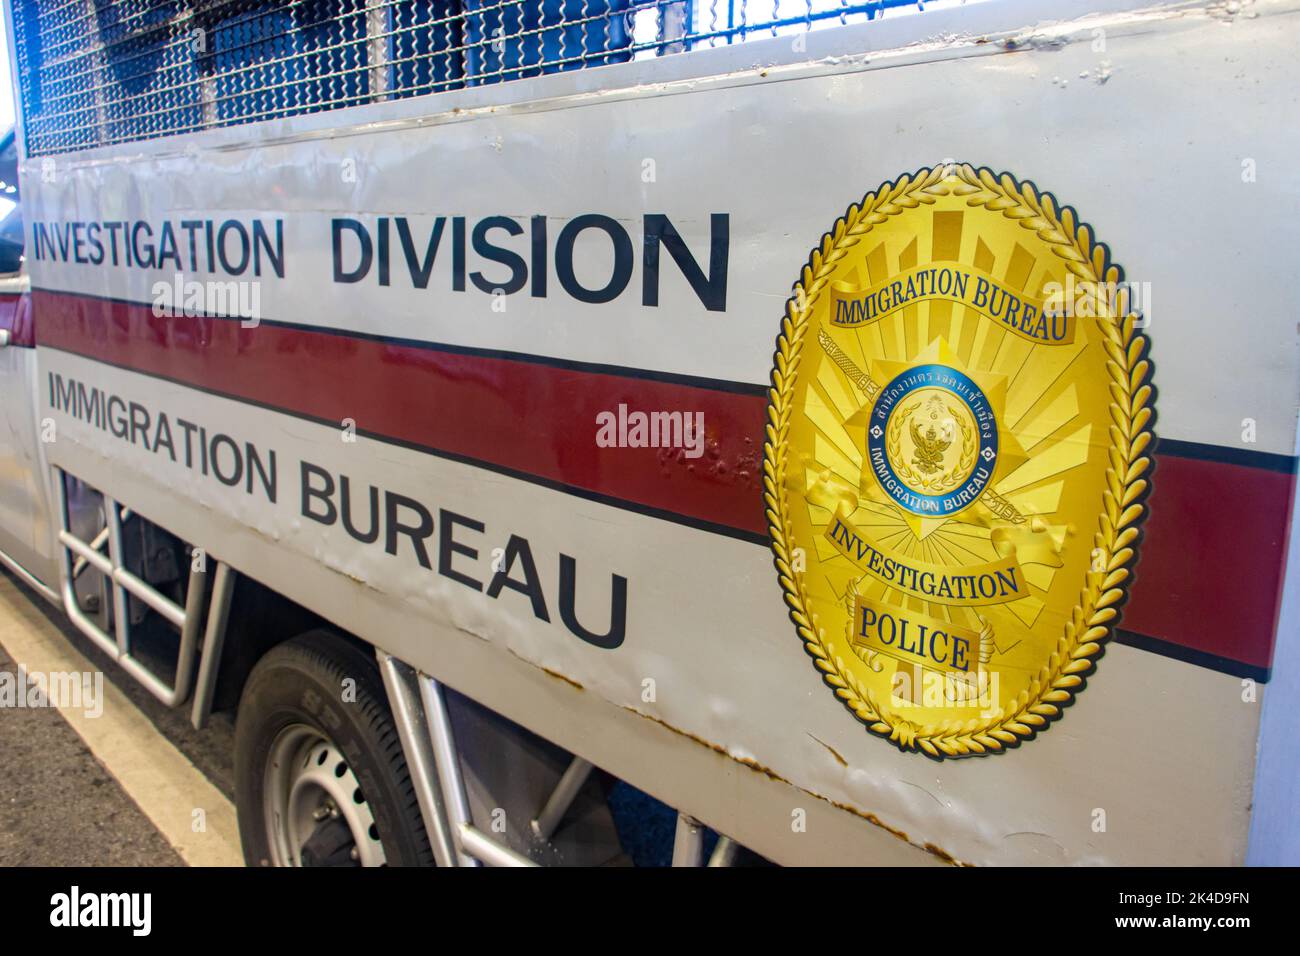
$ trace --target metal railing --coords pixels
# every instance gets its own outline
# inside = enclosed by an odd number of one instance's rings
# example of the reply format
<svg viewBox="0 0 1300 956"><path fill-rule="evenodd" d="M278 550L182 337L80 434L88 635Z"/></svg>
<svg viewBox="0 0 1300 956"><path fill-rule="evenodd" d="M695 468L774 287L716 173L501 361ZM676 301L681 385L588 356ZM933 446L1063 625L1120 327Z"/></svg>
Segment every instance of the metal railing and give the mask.
<svg viewBox="0 0 1300 956"><path fill-rule="evenodd" d="M928 5L918 0L418 0L13 0L15 52L28 156L38 156L502 82L556 72L594 67L918 12ZM951 5L965 0L933 0L928 6Z"/></svg>
<svg viewBox="0 0 1300 956"><path fill-rule="evenodd" d="M443 686L433 677L378 649L378 662L432 851L439 867L461 866L528 867L539 865L534 859L508 846L504 839L475 825ZM571 755L569 764L528 825L531 836L544 845L551 840L596 767L581 756ZM706 861L703 824L679 811L674 838L672 866L695 867L727 867L733 865L740 847L727 836L721 836Z"/></svg>
<svg viewBox="0 0 1300 956"><path fill-rule="evenodd" d="M210 712L234 582L234 572L223 562L218 562L211 596L207 595L207 559L192 563L183 606L172 601L127 567L122 527L134 514L107 495L101 495L105 527L89 541L73 533L66 472L56 466L52 469L59 526L57 534L61 587L59 596L70 621L100 649L167 707L179 707L194 694L192 721L200 729ZM132 597L157 614L178 631L179 641L173 681L169 684L134 654L129 603ZM105 630L82 608L75 583L87 570L102 575L111 599L111 632ZM201 631L206 617L206 631Z"/></svg>

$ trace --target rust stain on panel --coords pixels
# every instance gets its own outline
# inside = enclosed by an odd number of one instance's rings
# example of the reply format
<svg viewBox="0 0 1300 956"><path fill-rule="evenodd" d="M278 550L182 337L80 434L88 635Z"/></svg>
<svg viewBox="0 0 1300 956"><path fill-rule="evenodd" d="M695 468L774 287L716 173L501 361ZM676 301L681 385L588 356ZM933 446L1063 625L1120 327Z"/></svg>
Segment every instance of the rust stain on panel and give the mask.
<svg viewBox="0 0 1300 956"><path fill-rule="evenodd" d="M543 666L537 665L544 673L553 678L563 682L571 686L580 691L586 690L584 685L560 672L554 670Z"/></svg>
<svg viewBox="0 0 1300 956"><path fill-rule="evenodd" d="M958 860L945 850L932 843L919 844L912 841L906 832L887 824L874 814L845 803L833 800L793 783L769 768L751 759L733 756L726 748L674 726L657 717L625 705L623 709L641 718L656 724L703 747L800 792L847 812L876 826L913 847L924 851L953 866L972 866ZM834 749L827 747L847 766L847 762Z"/></svg>
<svg viewBox="0 0 1300 956"><path fill-rule="evenodd" d="M849 766L847 761L835 748L811 734L808 734L809 737L827 750L836 760L840 765L846 768Z"/></svg>

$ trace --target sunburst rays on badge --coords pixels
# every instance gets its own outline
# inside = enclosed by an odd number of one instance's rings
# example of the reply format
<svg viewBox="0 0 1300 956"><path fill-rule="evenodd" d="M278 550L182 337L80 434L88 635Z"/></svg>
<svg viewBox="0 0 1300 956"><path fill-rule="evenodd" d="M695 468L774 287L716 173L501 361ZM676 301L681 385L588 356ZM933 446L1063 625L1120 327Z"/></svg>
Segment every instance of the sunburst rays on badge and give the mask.
<svg viewBox="0 0 1300 956"><path fill-rule="evenodd" d="M894 373L932 355L989 381L1000 380L1006 396L998 417L1005 420L1007 436L1018 435L1025 452L990 488L1028 521L1054 514L1070 471L1086 462L1093 424L1079 421L1078 388L1066 373L1088 344L1086 326L1072 345L1050 347L1025 340L983 318L976 309L947 300L928 300L905 306L880 320L864 333L828 331L841 351L877 385L885 384L870 372ZM813 455L802 462L804 487L842 485L842 495L858 490L855 525L871 531L875 540L905 557L940 566L965 566L997 559L986 501L950 518L919 518L888 502L866 466L862 439L852 423L871 411L869 392L829 356L817 363L806 413L817 429ZM1027 292L1041 302L1062 275L1040 266L1021 243L1013 243L999 255L977 234L962 242L964 212L932 211L930 263L964 260L1011 289ZM894 251L886 238L874 244L846 274L846 281L868 289L922 264L918 249L924 236L916 236ZM869 578L858 590L878 599L899 603L978 630L985 621L978 611L928 602ZM1050 588L1057 568L1037 563L1024 568L1033 596L1011 604L1006 611L1032 627L1043 607L1042 595ZM823 536L836 510L810 502L808 508L821 558L853 579L861 575ZM847 594L850 584L831 577L836 593ZM1038 375L1023 375L1034 353ZM869 335L875 348L869 356L861 336Z"/></svg>

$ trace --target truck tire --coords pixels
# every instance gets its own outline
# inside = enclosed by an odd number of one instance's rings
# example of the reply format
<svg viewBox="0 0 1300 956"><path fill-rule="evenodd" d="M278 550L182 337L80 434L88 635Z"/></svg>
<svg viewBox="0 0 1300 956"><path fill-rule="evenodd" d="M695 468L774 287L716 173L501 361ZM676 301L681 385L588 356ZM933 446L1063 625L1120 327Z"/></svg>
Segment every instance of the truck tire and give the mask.
<svg viewBox="0 0 1300 956"><path fill-rule="evenodd" d="M246 864L254 866L393 866L432 865L434 861L398 736L374 658L337 634L316 629L275 647L254 666L243 690L236 719L234 773L239 827Z"/></svg>

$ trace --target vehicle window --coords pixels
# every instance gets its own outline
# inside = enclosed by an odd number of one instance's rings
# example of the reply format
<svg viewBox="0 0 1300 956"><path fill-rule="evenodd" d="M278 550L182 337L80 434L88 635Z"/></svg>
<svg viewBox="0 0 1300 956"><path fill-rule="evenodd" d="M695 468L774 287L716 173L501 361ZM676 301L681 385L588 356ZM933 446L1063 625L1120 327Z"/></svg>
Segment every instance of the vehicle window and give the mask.
<svg viewBox="0 0 1300 956"><path fill-rule="evenodd" d="M13 128L0 135L0 275L16 274L21 268L24 246L24 232L19 197L17 152Z"/></svg>

